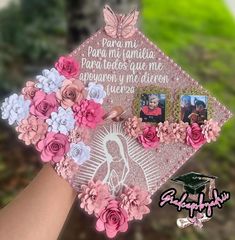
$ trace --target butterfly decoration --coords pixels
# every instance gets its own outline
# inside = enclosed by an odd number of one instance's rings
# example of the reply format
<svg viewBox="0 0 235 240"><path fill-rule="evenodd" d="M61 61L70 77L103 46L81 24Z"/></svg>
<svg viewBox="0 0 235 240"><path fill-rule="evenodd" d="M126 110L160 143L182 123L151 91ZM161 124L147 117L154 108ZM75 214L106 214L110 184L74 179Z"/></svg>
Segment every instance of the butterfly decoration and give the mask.
<svg viewBox="0 0 235 240"><path fill-rule="evenodd" d="M138 11L134 10L130 13L126 15L116 14L113 11L110 6L106 5L105 6L103 12L106 25L104 29L107 35L113 38L128 38L134 35L134 34L136 30L135 24L136 25L138 19L139 13Z"/></svg>

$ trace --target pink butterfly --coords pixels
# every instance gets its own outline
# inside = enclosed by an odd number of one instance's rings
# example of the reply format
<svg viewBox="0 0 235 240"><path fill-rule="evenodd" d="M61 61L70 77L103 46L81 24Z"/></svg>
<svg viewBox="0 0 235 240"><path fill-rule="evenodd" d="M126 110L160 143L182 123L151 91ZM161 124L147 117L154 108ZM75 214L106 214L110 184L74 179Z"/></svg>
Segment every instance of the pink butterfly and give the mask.
<svg viewBox="0 0 235 240"><path fill-rule="evenodd" d="M105 27L105 31L107 35L113 38L128 38L132 36L135 32L136 30L135 26L137 22L139 13L138 11L134 10L130 13L126 15L115 14L111 8L107 5L105 5L103 12L106 25Z"/></svg>

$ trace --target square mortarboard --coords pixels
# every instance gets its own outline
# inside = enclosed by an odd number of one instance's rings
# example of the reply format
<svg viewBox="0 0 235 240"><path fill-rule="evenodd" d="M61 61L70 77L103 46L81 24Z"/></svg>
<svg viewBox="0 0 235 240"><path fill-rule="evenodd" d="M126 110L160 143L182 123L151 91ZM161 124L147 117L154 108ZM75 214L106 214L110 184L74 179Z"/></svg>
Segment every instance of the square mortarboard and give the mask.
<svg viewBox="0 0 235 240"><path fill-rule="evenodd" d="M171 180L177 183L183 184L184 188L185 191L190 194L198 194L202 192L205 188L207 184L209 184L212 179L216 179L216 177L214 176L208 176L203 174L192 172L185 174L172 179Z"/></svg>

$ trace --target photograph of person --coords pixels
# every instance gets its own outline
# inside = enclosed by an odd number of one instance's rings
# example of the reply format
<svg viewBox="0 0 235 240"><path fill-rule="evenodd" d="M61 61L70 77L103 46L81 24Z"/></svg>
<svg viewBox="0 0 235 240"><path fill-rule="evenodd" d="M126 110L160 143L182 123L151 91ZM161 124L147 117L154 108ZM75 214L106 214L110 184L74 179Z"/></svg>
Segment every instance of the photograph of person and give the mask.
<svg viewBox="0 0 235 240"><path fill-rule="evenodd" d="M205 119L206 121L207 119L207 110L208 98L207 96L193 95L184 95L182 96L181 97L181 119L183 122L187 122L191 124L194 123L203 124Z"/></svg>
<svg viewBox="0 0 235 240"><path fill-rule="evenodd" d="M166 121L165 120L165 107L166 95L164 94L142 94L141 99L141 103L140 118L142 118L142 121L145 122L157 122L157 123Z"/></svg>

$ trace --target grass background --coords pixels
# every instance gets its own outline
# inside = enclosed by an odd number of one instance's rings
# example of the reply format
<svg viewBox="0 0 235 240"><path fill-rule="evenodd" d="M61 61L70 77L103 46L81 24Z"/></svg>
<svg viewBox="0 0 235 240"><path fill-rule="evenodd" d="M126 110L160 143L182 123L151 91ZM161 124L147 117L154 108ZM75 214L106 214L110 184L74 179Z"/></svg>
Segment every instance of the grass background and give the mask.
<svg viewBox="0 0 235 240"><path fill-rule="evenodd" d="M228 8L222 0L207 1L203 0L141 0L141 27L144 33L168 55L178 63L185 70L197 80L233 112L235 108L235 20ZM58 56L66 51L65 39L66 35L66 17L64 13L64 0L33 0L31 1L22 1L22 6L12 5L5 9L0 11L0 98L4 97L10 93L20 89L27 78L34 76L45 66L50 66ZM125 239L174 239L191 240L198 239L235 240L235 203L234 199L235 187L235 139L234 128L235 120L234 118L225 125L217 142L207 145L180 170L177 174L191 170L218 176L218 189L231 191L231 199L222 210L216 210L213 219L206 224L206 228L202 231L197 231L193 228L188 228L180 231L176 226L175 221L179 214L171 207L160 209L157 205L161 191L157 194L152 207L152 212L141 222L133 223ZM0 208L8 203L20 190L26 186L39 170L40 166L36 152L18 141L15 132L1 120L0 125ZM61 239L71 240L76 239L93 239L95 232L90 226L91 219L75 207L76 211L74 210L68 223L62 234ZM162 187L162 191L173 184L169 183ZM97 239L103 239L103 235L95 235ZM124 239L121 235L118 239Z"/></svg>
<svg viewBox="0 0 235 240"><path fill-rule="evenodd" d="M160 0L155 1L145 0L143 3L143 20L142 24L145 34L173 59L194 78L197 80L234 113L235 107L235 24L234 18L229 10L222 0L209 1L197 0L188 1L184 0L175 1L171 0L166 1ZM221 174L222 170L225 178L229 181L234 172L228 175L228 171L233 163L235 163L235 143L234 126L235 120L234 118L226 124L223 130L218 142L207 146L205 150L213 161L216 159L221 163L216 162L217 168L216 174Z"/></svg>

